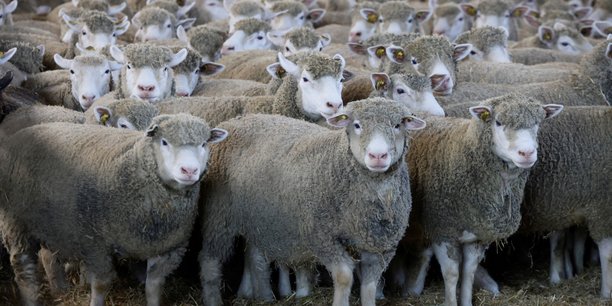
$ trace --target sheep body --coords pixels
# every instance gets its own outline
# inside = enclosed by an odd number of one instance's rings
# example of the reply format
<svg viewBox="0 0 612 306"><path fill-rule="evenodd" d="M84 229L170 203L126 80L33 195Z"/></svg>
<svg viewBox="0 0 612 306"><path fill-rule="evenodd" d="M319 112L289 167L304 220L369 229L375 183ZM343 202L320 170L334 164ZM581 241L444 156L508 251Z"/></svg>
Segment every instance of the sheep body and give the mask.
<svg viewBox="0 0 612 306"><path fill-rule="evenodd" d="M575 63L579 63L583 57L580 55L573 55L560 52L561 51L536 48L518 48L509 50L512 62L527 65L533 65L545 63L564 62Z"/></svg>
<svg viewBox="0 0 612 306"><path fill-rule="evenodd" d="M219 62L225 66L225 70L214 76L217 79L235 79L248 80L265 83L269 82L271 78L270 74L266 70L267 66L277 61L277 52L270 50L250 50L248 51L236 52L223 56Z"/></svg>
<svg viewBox="0 0 612 306"><path fill-rule="evenodd" d="M460 92L464 82L486 83L495 84L526 84L559 80L562 76L572 72L572 70L568 69L561 65L551 65L543 66L535 65L529 66L513 63L497 63L468 61L459 63L458 67L457 78L459 83L457 87Z"/></svg>

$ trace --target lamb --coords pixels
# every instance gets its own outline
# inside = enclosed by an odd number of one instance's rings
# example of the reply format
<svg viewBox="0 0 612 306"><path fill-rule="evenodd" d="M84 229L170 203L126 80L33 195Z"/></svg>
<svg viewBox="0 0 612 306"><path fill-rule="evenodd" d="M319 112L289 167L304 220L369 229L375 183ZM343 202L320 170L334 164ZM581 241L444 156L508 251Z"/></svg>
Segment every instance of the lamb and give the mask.
<svg viewBox="0 0 612 306"><path fill-rule="evenodd" d="M43 45L35 45L31 43L0 39L0 45L4 48L0 68L0 73L4 74L9 71L12 73L12 79L11 84L15 86L19 86L29 77L41 71L42 69L42 60L45 49Z"/></svg>
<svg viewBox="0 0 612 306"><path fill-rule="evenodd" d="M366 67L380 71L387 57L386 55L385 48L392 45L404 45L421 36L419 33L398 34L387 33L383 34L377 34L372 36L368 39L358 43L349 43L348 46L353 53L366 56L367 60L367 64L360 63L356 65L362 67Z"/></svg>
<svg viewBox="0 0 612 306"><path fill-rule="evenodd" d="M300 2L287 0L279 1L272 4L270 9L274 16L270 21L271 28L277 31L286 31L303 27L311 27L323 18L325 14L325 9L316 8L309 10L305 5Z"/></svg>
<svg viewBox="0 0 612 306"><path fill-rule="evenodd" d="M231 35L223 44L221 50L221 55L224 56L237 51L256 50L265 50L270 49L274 46L272 42L268 37L272 30L271 26L267 22L252 18L248 18L239 21L235 24L234 29Z"/></svg>
<svg viewBox="0 0 612 306"><path fill-rule="evenodd" d="M430 1L430 7L433 11L432 16L433 25L432 34L443 35L447 37L450 41L454 41L460 33L470 30L476 12L468 6L464 6L453 2L449 2L437 5L435 1Z"/></svg>
<svg viewBox="0 0 612 306"><path fill-rule="evenodd" d="M162 40L171 39L176 37L177 27L181 26L185 29L188 29L196 19L190 18L182 19L178 20L173 14L163 9L155 7L146 7L134 15L132 22L138 30L135 35L135 39L141 42L145 42L151 40Z"/></svg>
<svg viewBox="0 0 612 306"><path fill-rule="evenodd" d="M470 4L463 4L464 10L470 10L472 16L476 16L474 27L479 28L487 25L497 27L502 27L506 29L508 33L508 39L514 41L520 40L519 39L517 24L517 20L519 20L528 12L528 8L523 6L515 6L512 1L504 0L485 0L478 2L477 6Z"/></svg>
<svg viewBox="0 0 612 306"><path fill-rule="evenodd" d="M257 179L245 181L250 187L239 188L241 194L223 195L213 191L202 198L204 210L203 233L203 247L200 257L204 304L220 305L220 266L230 253L235 235L243 235L250 244L251 252L262 265L251 266L268 268L266 262L274 260L282 264L298 267L306 267L320 262L331 272L335 289L333 305L347 305L353 278L354 256L360 259L361 299L363 305L374 305L377 281L394 252L401 235L397 232L405 228L410 207L410 193L407 180L407 172L402 157L408 141L407 130L421 129L426 125L423 121L411 115L404 106L379 97L349 104L345 114L340 114L327 120L336 126L348 129L334 131L284 117L264 115L252 115L222 123L234 135L222 150L226 156L235 160L230 164L219 158L211 167L211 177L203 183L203 187L220 191L238 184L240 179L230 167L241 165L241 175L282 182L273 186L282 186L269 193L253 186L261 186ZM272 298L268 273L253 273L254 281L258 298ZM248 148L250 159L262 157L257 168L244 167L244 163L232 148ZM237 199L253 199L252 190L265 197L266 209L261 209L257 200L241 204ZM270 149L286 147L286 153L272 163L268 158ZM304 183L311 189L315 186L325 186L321 191L302 193ZM296 168L300 168L299 185L293 182ZM352 180L338 180L337 176L345 172ZM346 210L340 207L350 204L361 208ZM288 202L296 204L290 209L275 209L286 206ZM279 127L286 130L282 133L271 132ZM217 229L221 224L225 224L223 232ZM341 189L343 196L333 196ZM271 226L261 227L262 220ZM376 235L370 224L376 224ZM269 176L269 171L274 171L277 175ZM307 148L317 148L318 153ZM256 169L266 169L258 174ZM251 228L259 228L257 234ZM325 158L325 163L316 162Z"/></svg>
<svg viewBox="0 0 612 306"><path fill-rule="evenodd" d="M413 218L423 225L423 233L432 244L434 253L440 264L445 284L445 305L457 305L456 288L458 276L462 276L461 305L472 305L472 286L476 269L486 249L491 242L508 237L518 229L520 220L520 205L529 169L537 161L537 131L541 120L556 116L564 107L554 104L542 105L536 100L518 95L509 95L488 100L478 106L470 108L473 119L437 118L429 117L427 129L415 134L408 157L415 210L421 213Z"/></svg>
<svg viewBox="0 0 612 306"><path fill-rule="evenodd" d="M199 118L182 114L173 116L159 116L154 119L146 133L94 126L59 123L39 125L19 131L4 142L1 154L3 169L0 179L3 196L1 202L2 222L0 226L4 242L9 251L13 268L24 304L40 303L40 282L37 278L36 250L40 241L60 257L83 260L86 269L91 276L91 305L104 305L105 296L115 275L112 260L113 256L148 260L146 291L148 305L160 305L160 290L166 276L177 267L184 253L197 213L198 184L206 170L211 145L227 137L227 132L220 129L212 129ZM57 166L68 163L77 167L63 167L57 172ZM63 192L49 193L47 188ZM84 132L92 137L81 137ZM20 175L27 170L31 175ZM141 191L134 194L135 187Z"/></svg>
<svg viewBox="0 0 612 306"><path fill-rule="evenodd" d="M190 96L196 88L200 82L200 76L212 76L224 70L224 65L211 62L203 61L202 56L196 51L190 48L187 48L187 55L184 61L183 61L178 65L173 67L174 80L175 84L175 91L177 96ZM171 48L173 52L179 52L182 47L175 47Z"/></svg>
<svg viewBox="0 0 612 306"><path fill-rule="evenodd" d="M229 15L228 12L223 5L223 0L200 0L196 1L195 12L196 17L197 15L196 25L202 25L211 22L219 21L228 19Z"/></svg>
<svg viewBox="0 0 612 306"><path fill-rule="evenodd" d="M64 20L71 31L65 33L63 41L72 45L78 43L84 48L92 47L97 50L101 50L108 46L115 45L117 41L117 37L122 35L129 29L130 23L126 17L120 20L115 19L102 12L96 11L85 11L78 18L74 19L68 15L63 15Z"/></svg>
<svg viewBox="0 0 612 306"><path fill-rule="evenodd" d="M373 36L376 32L379 15L376 11L380 8L380 3L369 1L365 1L358 3L352 11L351 16L351 26L348 38L348 43L357 43L368 39Z"/></svg>
<svg viewBox="0 0 612 306"><path fill-rule="evenodd" d="M205 25L203 25L192 28L187 34L181 26L177 30L177 35L178 39L188 44L192 48L201 54L204 61L212 62L217 61L220 57L220 50L224 41L226 40L226 34L223 32Z"/></svg>
<svg viewBox="0 0 612 306"><path fill-rule="evenodd" d="M469 59L475 61L482 61L500 63L511 63L507 48L507 32L502 28L497 28L489 26L483 26L485 27L476 28L464 33L460 34L454 42L457 44L464 44L468 43L472 45L472 49L470 52Z"/></svg>
<svg viewBox="0 0 612 306"><path fill-rule="evenodd" d="M611 159L610 152L607 148L611 145L609 137L600 137L612 132L611 125L612 111L609 106L586 106L582 107L567 107L557 119L542 125L540 129L540 147L537 165L533 167L525 187L525 195L522 210L523 219L520 231L545 232L565 229L577 224L587 225L591 236L599 246L602 273L601 298L608 299L612 297L612 268L609 261L612 256L611 237L609 226L612 213L609 208L610 190L607 178ZM562 262L551 261L551 282L556 283L560 281L560 271L563 271ZM551 260L555 257L552 236L551 238ZM588 156L585 155L583 148L588 148ZM582 209L575 209L578 202ZM559 142L564 145L555 145Z"/></svg>
<svg viewBox="0 0 612 306"><path fill-rule="evenodd" d="M56 62L63 70L46 71L39 74L24 83L24 87L28 88L37 92L47 100L47 104L56 105L61 105L69 109L80 111L85 111L98 99L109 92L113 90L114 83L111 75L112 71L121 69L121 65L113 61L108 61L105 57L99 56L78 56L73 59L66 59L61 56L56 54L55 58Z"/></svg>
<svg viewBox="0 0 612 306"><path fill-rule="evenodd" d="M561 22L555 22L551 27L547 25L541 25L538 29L537 35L530 37L518 42L512 46L513 49L529 47L532 48L540 48L557 50L564 53L572 55L579 55L590 52L593 47L587 39L576 29Z"/></svg>
<svg viewBox="0 0 612 306"><path fill-rule="evenodd" d="M0 1L0 26L11 26L13 25L13 21L12 14L16 9L18 4L18 0L14 0L7 4L3 1Z"/></svg>
<svg viewBox="0 0 612 306"><path fill-rule="evenodd" d="M378 10L379 14L378 20L379 22L378 33L391 33L396 34L416 32L423 33L422 25L430 16L429 11L417 11L407 3L403 1L389 1L382 4L381 5Z"/></svg>
<svg viewBox="0 0 612 306"><path fill-rule="evenodd" d="M270 39L274 45L280 47L284 55L288 56L301 51L315 50L322 51L325 47L329 45L332 39L330 34L322 33L324 34L319 34L310 28L304 27L292 30L281 37L279 37L268 34L268 39Z"/></svg>
<svg viewBox="0 0 612 306"><path fill-rule="evenodd" d="M425 76L414 73L394 74L390 76L384 73L372 73L371 78L373 91L370 97L375 96L379 96L394 100L401 104L405 105L411 110L418 113L426 113L433 116L444 116L444 111L437 101L432 92L430 79Z"/></svg>
<svg viewBox="0 0 612 306"><path fill-rule="evenodd" d="M35 93L20 87L9 86L13 78L12 72L8 71L0 79L0 123L2 123L5 117L12 112L22 107L41 103L42 101Z"/></svg>

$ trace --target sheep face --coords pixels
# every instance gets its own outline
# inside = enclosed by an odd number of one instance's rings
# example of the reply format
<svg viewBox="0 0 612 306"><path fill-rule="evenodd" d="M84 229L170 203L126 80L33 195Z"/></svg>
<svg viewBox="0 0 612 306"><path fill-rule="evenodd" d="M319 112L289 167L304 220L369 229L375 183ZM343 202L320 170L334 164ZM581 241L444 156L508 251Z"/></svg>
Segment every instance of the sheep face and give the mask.
<svg viewBox="0 0 612 306"><path fill-rule="evenodd" d="M512 7L512 3L501 0L493 0L489 1L483 1L478 4L477 10L468 4L464 4L464 6L473 8L470 10L476 12L474 26L477 28L486 27L484 26L500 27L504 28L509 34L515 31L513 23L515 18L519 18L524 16L528 9L522 6ZM510 35L512 40L517 38L513 37L516 33Z"/></svg>
<svg viewBox="0 0 612 306"><path fill-rule="evenodd" d="M383 96L406 106L412 111L426 113L433 116L445 116L444 111L434 96L431 87L429 78L418 74L419 73L409 74L405 73L401 74L396 74L389 76L384 73L376 73L371 75L371 79L374 90L382 92Z"/></svg>
<svg viewBox="0 0 612 306"><path fill-rule="evenodd" d="M374 10L370 9L360 9L359 15L355 15L355 16L352 20L351 28L350 28L348 40L349 43L355 43L366 40L370 38L376 33L378 18L378 14Z"/></svg>
<svg viewBox="0 0 612 306"><path fill-rule="evenodd" d="M71 83L71 89L73 97L78 101L84 112L93 104L93 102L110 91L111 79L111 72L120 69L121 65L115 62L111 62L100 56L78 56L74 59L66 59L55 53L54 59L57 64L63 69L69 70Z"/></svg>
<svg viewBox="0 0 612 306"><path fill-rule="evenodd" d="M408 130L417 130L425 127L424 121L411 115L405 107L389 100L381 99L375 105L376 109L364 107L362 102L353 102L347 107L346 112L327 119L329 124L336 127L345 127L349 141L350 150L357 162L372 172L385 172L402 158L406 144ZM384 114L380 110L385 110Z"/></svg>
<svg viewBox="0 0 612 306"><path fill-rule="evenodd" d="M16 9L18 4L17 0L14 0L7 4L4 4L4 2L0 2L0 26L7 24L11 25L10 16Z"/></svg>
<svg viewBox="0 0 612 306"><path fill-rule="evenodd" d="M549 48L554 49L567 54L578 55L591 51L593 47L588 40L575 29L567 26L561 22L557 22L551 27L543 25L538 28L538 39Z"/></svg>
<svg viewBox="0 0 612 306"><path fill-rule="evenodd" d="M257 50L261 50L270 49L273 47L273 43L269 40L267 36L267 32L262 31L258 31L254 33L247 33L242 30L237 30L224 42L221 51L221 55L226 55L236 51Z"/></svg>
<svg viewBox="0 0 612 306"><path fill-rule="evenodd" d="M182 64L174 68L175 91L177 96L190 96L193 92L198 84L200 76L210 76L219 73L224 69L225 65L209 62L204 60L193 63L196 65L187 65L183 66L187 60L185 60Z"/></svg>
<svg viewBox="0 0 612 306"><path fill-rule="evenodd" d="M199 8L208 12L210 17L211 21L226 19L229 17L229 12L223 7L223 1L217 0L206 0L202 1L198 1Z"/></svg>
<svg viewBox="0 0 612 306"><path fill-rule="evenodd" d="M94 115L98 123L105 126L124 129L143 131L150 125L153 118L159 114L159 112L156 107L147 102L131 99L124 99L114 101L107 106L94 106Z"/></svg>
<svg viewBox="0 0 612 306"><path fill-rule="evenodd" d="M448 3L436 7L433 13L433 29L432 34L442 35L447 37L450 41L454 41L460 33L466 30L469 26L469 15L464 12L461 7L453 3Z"/></svg>
<svg viewBox="0 0 612 306"><path fill-rule="evenodd" d="M394 34L411 33L416 31L417 29L415 17L415 11L406 12L406 14L398 18L390 19L386 18L381 14L378 27L379 33L389 33Z"/></svg>
<svg viewBox="0 0 612 306"><path fill-rule="evenodd" d="M83 48L93 48L96 50L101 50L108 46L115 45L116 43L117 37L123 34L129 29L130 23L126 18L116 21L113 20L104 13L96 12L90 12L90 13L77 20L72 19L69 15L65 14L62 16L68 27L69 31L65 37L71 37L71 33L78 33L78 44Z"/></svg>
<svg viewBox="0 0 612 306"><path fill-rule="evenodd" d="M228 12L229 16L229 32L232 33L235 31L235 24L242 20L250 18L258 19L259 20L263 20L266 14L264 9L258 2L254 1L238 1L234 4L234 0L224 0L223 3L225 8Z"/></svg>
<svg viewBox="0 0 612 306"><path fill-rule="evenodd" d="M491 129L492 137L492 145L494 153L503 160L519 168L529 168L534 165L537 160L537 134L540 122L546 118L551 118L557 115L563 109L562 105L553 104L541 105L534 101L511 101L515 103L504 102L490 106L476 106L470 108L470 112L474 118L486 126L487 129ZM503 101L503 97L497 100ZM527 98L518 98L522 100Z"/></svg>
<svg viewBox="0 0 612 306"><path fill-rule="evenodd" d="M177 189L182 189L191 186L199 181L206 169L210 150L208 145L219 142L227 137L227 131L220 129L211 129L201 120L194 117L190 124L178 125L171 126L173 120L171 116L165 116L155 117L146 132L147 136L151 138L151 143L158 168L158 175L164 183Z"/></svg>
<svg viewBox="0 0 612 306"><path fill-rule="evenodd" d="M181 26L185 29L189 29L195 21L195 18L190 18L177 20L174 15L167 11L159 8L151 7L147 7L139 12L133 17L132 21L134 25L138 29L135 35L135 39L141 42L156 40L168 40L176 37L176 32L178 27Z"/></svg>
<svg viewBox="0 0 612 306"><path fill-rule="evenodd" d="M511 63L510 57L506 47L497 45L499 46L494 46L489 48L487 53L474 47L472 49L470 52L469 59L476 61L484 61L502 63Z"/></svg>
<svg viewBox="0 0 612 306"><path fill-rule="evenodd" d="M281 48L284 55L287 56L300 52L311 51L320 51L331 42L331 37L327 34L318 35L313 31L304 28L288 32L284 36L275 34L269 31L267 35L269 40L275 45ZM309 34L305 32L310 31Z"/></svg>

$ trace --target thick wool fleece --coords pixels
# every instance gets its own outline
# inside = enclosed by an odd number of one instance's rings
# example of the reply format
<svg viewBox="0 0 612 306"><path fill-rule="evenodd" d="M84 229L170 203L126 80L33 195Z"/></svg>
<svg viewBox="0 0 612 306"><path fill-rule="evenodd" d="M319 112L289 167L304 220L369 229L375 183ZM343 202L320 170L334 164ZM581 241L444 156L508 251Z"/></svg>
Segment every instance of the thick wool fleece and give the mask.
<svg viewBox="0 0 612 306"><path fill-rule="evenodd" d="M270 74L266 71L266 67L271 64L277 62L277 51L267 50L251 50L247 51L234 52L224 56L218 61L225 66L225 69L211 78L218 79L235 79L248 80L265 83L269 82L272 78Z"/></svg>
<svg viewBox="0 0 612 306"><path fill-rule="evenodd" d="M87 26L92 33L107 33L112 34L115 29L115 24L111 18L104 12L96 11L86 11L78 18L78 22Z"/></svg>
<svg viewBox="0 0 612 306"><path fill-rule="evenodd" d="M378 253L383 267L387 265L407 224L411 206L407 168L401 157L386 173L372 173L356 161L349 148L349 138L346 130L332 130L281 116L251 115L228 121L222 124L234 137L222 147L215 148L210 175L202 187L212 191L201 198L204 209L203 234L204 239L203 258L212 257L223 262L229 254L235 236L243 235L249 244L261 250L268 259L290 265L306 265L318 262L324 264L352 261L362 252ZM391 122L397 122L408 113L406 108L384 99L371 99L351 104L348 110L366 126L384 129ZM403 139L407 148L408 136ZM360 137L371 137L369 133Z"/></svg>
<svg viewBox="0 0 612 306"><path fill-rule="evenodd" d="M5 85L4 89L1 89L0 96L0 123L2 123L6 116L22 107L26 107L37 104L42 104L43 100L34 92L21 87L11 86L6 85L6 81L7 82L10 82L10 78L4 77L0 81L0 86Z"/></svg>
<svg viewBox="0 0 612 306"><path fill-rule="evenodd" d="M484 15L488 15L503 16L503 14L509 11L513 7L513 3L509 1L503 0L483 0L478 3L477 8L479 13Z"/></svg>
<svg viewBox="0 0 612 306"><path fill-rule="evenodd" d="M292 30L285 35L285 39L290 42L294 45L296 49L306 48L313 49L317 47L317 45L321 39L320 35L312 29L307 27L302 27L297 29Z"/></svg>
<svg viewBox="0 0 612 306"><path fill-rule="evenodd" d="M538 162L532 169L525 188L525 198L522 207L523 217L522 230L545 232L567 228L577 224L583 224L588 227L590 236L596 241L612 236L611 222L612 208L609 204L612 194L609 177L609 171L612 167L612 157L609 149L612 145L612 123L612 108L605 106L586 106L582 107L566 107L560 115L553 120L542 123L539 132Z"/></svg>
<svg viewBox="0 0 612 306"><path fill-rule="evenodd" d="M31 74L40 72L42 69L42 57L38 48L36 48L37 45L31 42L7 39L0 39L0 46L3 46L1 51L5 52L13 48L17 48L17 51L9 61L11 63L20 70L26 73Z"/></svg>
<svg viewBox="0 0 612 306"><path fill-rule="evenodd" d="M300 2L294 1L280 1L274 3L271 8L272 13L273 12L279 12L287 10L286 14L288 14L292 16L297 16L301 13L302 13L306 14L308 11L306 6Z"/></svg>
<svg viewBox="0 0 612 306"><path fill-rule="evenodd" d="M180 7L179 6L176 2L169 1L163 0L158 0L153 3L146 6L149 7L155 7L163 9L175 15L177 14Z"/></svg>
<svg viewBox="0 0 612 306"><path fill-rule="evenodd" d="M415 39L402 46L408 55L415 58L418 63L418 71L424 74L428 74L433 70L434 66L438 59L449 69L451 79L456 80L457 64L453 58L453 48L447 38L443 36L422 36ZM393 73L392 67L385 72L389 73ZM390 67L396 66L399 64L389 64ZM403 65L412 65L409 61ZM456 81L453 83L457 84Z"/></svg>
<svg viewBox="0 0 612 306"><path fill-rule="evenodd" d="M32 126L40 124L56 122L65 122L79 124L85 123L85 115L81 112L76 111L60 106L50 106L38 104L20 108L6 116L5 119L0 126L0 140L11 135L22 129Z"/></svg>
<svg viewBox="0 0 612 306"><path fill-rule="evenodd" d="M176 24L176 16L164 9L156 7L146 7L139 11L137 18L137 23L142 26L161 25L169 19L174 27Z"/></svg>
<svg viewBox="0 0 612 306"><path fill-rule="evenodd" d="M258 19L252 18L249 18L238 21L235 25L235 31L243 31L248 35L262 31L267 33L271 31L271 26L266 22Z"/></svg>
<svg viewBox="0 0 612 306"><path fill-rule="evenodd" d="M388 22L394 20L406 21L410 16L415 16L415 9L406 2L402 1L389 1L380 5L378 11L385 22Z"/></svg>
<svg viewBox="0 0 612 306"><path fill-rule="evenodd" d="M204 143L210 136L210 127L200 119L186 115L157 117L153 122L159 126L156 135L150 138L143 133L92 125L78 125L62 123L45 124L21 130L4 142L0 154L2 168L0 179L0 194L1 225L5 240L18 251L28 253L33 252L39 241L56 252L59 258L85 260L88 272L100 275L108 275L112 270L111 256L130 257L144 260L175 250L186 245L197 214L197 200L199 184L183 189L176 189L175 185L162 182L158 176L157 155L159 142L162 137L174 145ZM83 133L92 137L82 137Z"/></svg>
<svg viewBox="0 0 612 306"><path fill-rule="evenodd" d="M521 64L511 63L497 63L493 64L486 62L465 61L458 64L457 82L459 82L457 89L461 91L464 82L471 82L495 84L525 84L554 81L570 74L573 70L561 65L552 64L544 66L540 65L526 66Z"/></svg>
<svg viewBox="0 0 612 306"><path fill-rule="evenodd" d="M252 96L273 95L275 92L267 93L268 84L247 80L219 79L221 80L213 79L204 79L199 84L194 91L193 96L202 96L206 97L221 96Z"/></svg>
<svg viewBox="0 0 612 306"><path fill-rule="evenodd" d="M515 49L510 49L509 52L513 63L517 63L527 65L534 65L538 64L559 62L574 63L578 63L582 60L582 55L573 55L560 52L561 51L547 49L535 48L519 48Z"/></svg>
<svg viewBox="0 0 612 306"><path fill-rule="evenodd" d="M457 38L454 43L461 44L470 43L478 49L485 53L488 53L492 47L507 47L507 35L505 31L497 27L486 26L479 28L474 28L468 32L461 33Z"/></svg>
<svg viewBox="0 0 612 306"><path fill-rule="evenodd" d="M117 120L123 117L133 124L136 130L143 131L150 125L154 117L159 115L158 109L150 103L143 101L132 99L120 99L112 102L108 104L107 108L111 110L112 116L109 123L112 127L117 127ZM87 116L85 123L90 124L99 124L97 120L91 116Z"/></svg>
<svg viewBox="0 0 612 306"><path fill-rule="evenodd" d="M411 172L411 184L415 209L422 213L419 219L429 240L435 243L446 242L457 242L465 230L475 235L479 241L486 243L506 238L517 230L520 222L520 205L529 170L510 166L492 151L493 123L497 120L512 128L522 128L537 124L546 117L544 111L539 103L533 99L516 96L505 96L486 101L484 104L492 107L491 119L487 122L477 119L441 118L428 117L428 127L416 133L413 137L408 159Z"/></svg>
<svg viewBox="0 0 612 306"><path fill-rule="evenodd" d="M227 35L223 32L211 27L205 25L201 25L190 29L187 33L191 47L197 51L204 56L208 56L208 60L212 61L215 60L215 56L220 50L222 46L224 41L227 39Z"/></svg>
<svg viewBox="0 0 612 306"><path fill-rule="evenodd" d="M431 90L431 82L429 78L425 76L421 75L417 73L407 73L403 74L393 74L389 76L390 82L387 87L386 91L381 92L373 90L370 96L379 96L381 95L390 99L393 95L395 89L393 84L401 83L405 84L411 89L419 93L423 93Z"/></svg>
<svg viewBox="0 0 612 306"><path fill-rule="evenodd" d="M240 15L241 16L252 17L258 14L262 14L264 11L263 7L256 1L247 0L243 1L240 1L233 4L230 9L230 14L236 16Z"/></svg>

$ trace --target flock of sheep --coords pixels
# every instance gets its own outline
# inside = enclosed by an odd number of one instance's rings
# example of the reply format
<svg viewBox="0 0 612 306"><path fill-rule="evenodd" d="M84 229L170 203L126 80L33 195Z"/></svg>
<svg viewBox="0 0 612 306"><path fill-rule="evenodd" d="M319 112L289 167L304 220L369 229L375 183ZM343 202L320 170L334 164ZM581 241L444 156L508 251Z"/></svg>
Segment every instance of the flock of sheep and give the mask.
<svg viewBox="0 0 612 306"><path fill-rule="evenodd" d="M499 285L480 264L489 245L518 233L550 233L550 282L558 283L582 271L587 236L596 241L601 267L601 298L612 299L612 109L612 2L608 0L484 0L468 2L449 0L412 1L308 0L146 0L76 0L66 3L56 0L0 1L0 232L24 306L44 304L43 282L57 295L69 288L64 269L75 268L91 287L90 305L102 305L116 275L115 260L126 258L146 262L146 304L159 306L165 278L181 264L191 238L202 241L199 258L203 305L222 305L223 264L235 253L244 253L244 268L237 296L249 299L272 301L276 295L306 297L317 284L316 266L326 267L334 283L333 306L348 305L352 285L358 282L361 305L372 305L384 296L384 284L398 286L402 295L421 295L431 258L435 255L443 275L446 305L471 305L474 285L499 295ZM238 237L245 240L245 249L234 247ZM272 282L272 268L279 270L278 282ZM295 272L295 289L289 277Z"/></svg>

